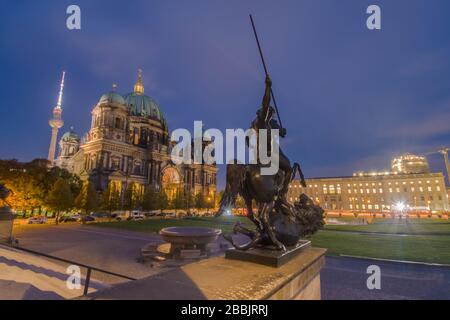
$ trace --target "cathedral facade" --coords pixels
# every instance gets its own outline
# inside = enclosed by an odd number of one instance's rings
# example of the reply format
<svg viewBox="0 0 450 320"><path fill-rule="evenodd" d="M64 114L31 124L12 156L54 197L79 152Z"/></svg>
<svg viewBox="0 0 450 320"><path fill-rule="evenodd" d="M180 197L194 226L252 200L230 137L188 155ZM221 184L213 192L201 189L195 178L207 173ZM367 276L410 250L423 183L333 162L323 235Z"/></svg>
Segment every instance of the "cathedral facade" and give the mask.
<svg viewBox="0 0 450 320"><path fill-rule="evenodd" d="M213 204L216 192L216 177L218 169L215 165L197 164L188 164L175 165L171 159L171 151L172 145L166 120L158 104L150 97L144 94L144 87L140 71L133 92L123 95L116 92L116 87L110 92L103 94L91 112L92 118L90 131L81 139L72 129L64 134L59 143L59 154L54 164L78 175L83 180L92 182L98 191L105 190L110 183L120 190L124 191L131 185L134 190L142 194L147 187L166 192L169 199L173 198L177 191L182 190L193 195L200 193Z"/></svg>

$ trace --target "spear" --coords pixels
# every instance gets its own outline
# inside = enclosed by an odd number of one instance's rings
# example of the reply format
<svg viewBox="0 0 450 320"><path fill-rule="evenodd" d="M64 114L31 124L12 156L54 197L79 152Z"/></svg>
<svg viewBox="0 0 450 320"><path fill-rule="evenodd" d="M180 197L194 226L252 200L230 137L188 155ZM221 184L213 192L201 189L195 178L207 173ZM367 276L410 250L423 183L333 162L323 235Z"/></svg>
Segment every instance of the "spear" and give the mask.
<svg viewBox="0 0 450 320"><path fill-rule="evenodd" d="M249 15L253 30L257 44L259 52L263 66L266 76L267 77L269 75L261 47L253 18L251 14ZM281 131L283 127L281 119L279 112L274 94L272 88L271 89L271 94L274 105L277 114L278 122L279 120Z"/></svg>

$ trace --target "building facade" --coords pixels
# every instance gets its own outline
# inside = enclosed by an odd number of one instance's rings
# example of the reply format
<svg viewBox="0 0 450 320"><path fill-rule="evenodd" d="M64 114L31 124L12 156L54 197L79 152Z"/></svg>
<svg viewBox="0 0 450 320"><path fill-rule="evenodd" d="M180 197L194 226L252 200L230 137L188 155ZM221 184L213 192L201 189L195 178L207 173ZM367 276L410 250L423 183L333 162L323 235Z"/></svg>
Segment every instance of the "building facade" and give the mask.
<svg viewBox="0 0 450 320"><path fill-rule="evenodd" d="M326 210L338 210L360 212L394 212L398 211L421 212L446 212L450 211L448 195L445 183L445 176L441 173L424 172L425 165L419 165L423 173L400 173L396 171L376 173L357 173L352 176L342 177L330 177L306 179L307 188L303 188L298 180L294 180L290 186L288 198L291 202L297 201L301 193L305 193ZM394 160L391 165L398 164Z"/></svg>
<svg viewBox="0 0 450 320"><path fill-rule="evenodd" d="M59 155L54 164L67 169L80 176L82 180L90 180L99 191L106 189L110 183L123 192L130 184L139 192L143 192L145 188L151 187L157 190L164 190L170 199L174 197L177 191L183 190L194 195L200 193L213 201L216 193L216 179L218 168L214 165L198 164L184 165L175 165L171 159L171 151L173 143L169 140L169 132L166 120L158 104L151 98L145 94L141 71L132 93L122 95L116 92L116 85L111 92L105 93L94 107L91 113L92 118L90 130L82 139L72 130L64 134L59 143Z"/></svg>

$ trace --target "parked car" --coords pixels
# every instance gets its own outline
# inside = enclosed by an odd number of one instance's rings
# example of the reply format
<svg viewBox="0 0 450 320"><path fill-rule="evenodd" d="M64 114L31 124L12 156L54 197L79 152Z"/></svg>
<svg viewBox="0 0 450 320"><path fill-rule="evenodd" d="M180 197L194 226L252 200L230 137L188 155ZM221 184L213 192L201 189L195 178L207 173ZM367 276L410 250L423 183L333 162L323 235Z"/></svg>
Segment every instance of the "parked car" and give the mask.
<svg viewBox="0 0 450 320"><path fill-rule="evenodd" d="M80 215L76 214L74 215L69 215L63 216L59 218L59 222L64 222L62 223L71 222L76 222L80 220Z"/></svg>
<svg viewBox="0 0 450 320"><path fill-rule="evenodd" d="M144 220L145 216L143 213L137 210L134 210L128 213L127 221L128 220L133 220L135 221L140 220Z"/></svg>
<svg viewBox="0 0 450 320"><path fill-rule="evenodd" d="M92 222L96 220L96 218L91 215L85 215L81 217L81 221L84 222Z"/></svg>
<svg viewBox="0 0 450 320"><path fill-rule="evenodd" d="M90 215L95 218L110 218L112 217L111 213L107 212L94 212Z"/></svg>
<svg viewBox="0 0 450 320"><path fill-rule="evenodd" d="M28 219L28 224L43 224L47 222L47 218L42 216L37 216L39 217L32 217Z"/></svg>

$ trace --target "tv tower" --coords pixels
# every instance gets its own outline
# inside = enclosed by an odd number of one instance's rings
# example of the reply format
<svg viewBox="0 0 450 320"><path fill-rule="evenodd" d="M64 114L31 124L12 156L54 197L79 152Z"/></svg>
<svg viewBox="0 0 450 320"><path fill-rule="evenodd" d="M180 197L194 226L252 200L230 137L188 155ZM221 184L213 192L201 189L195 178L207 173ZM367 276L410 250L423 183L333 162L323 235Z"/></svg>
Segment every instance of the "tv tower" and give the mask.
<svg viewBox="0 0 450 320"><path fill-rule="evenodd" d="M49 120L49 124L52 129L51 139L50 144L48 155L48 160L52 167L54 162L55 156L56 146L58 130L65 124L61 117L62 113L62 101L64 85L65 75L65 71L63 71L59 94L57 104L53 111L53 118Z"/></svg>

